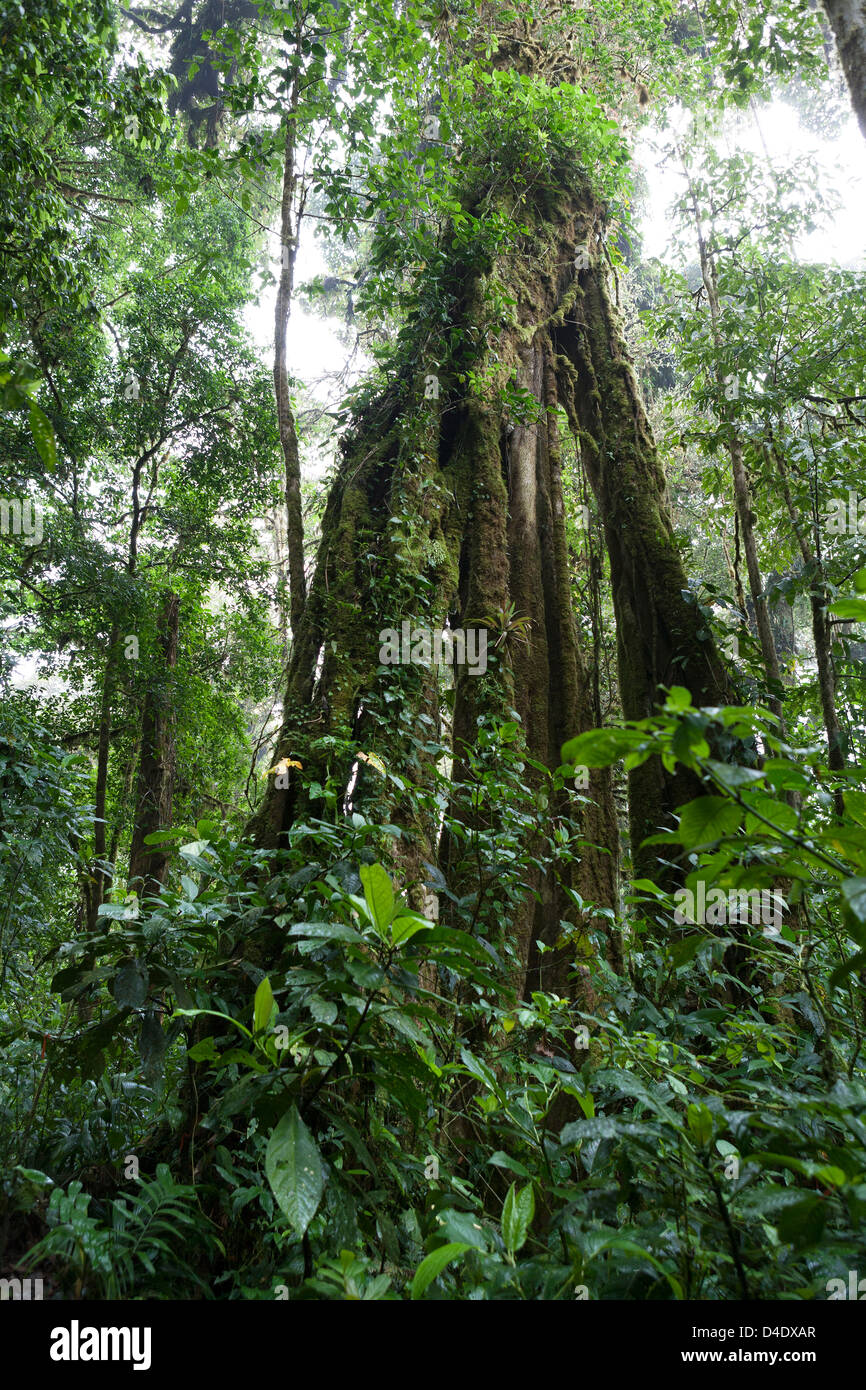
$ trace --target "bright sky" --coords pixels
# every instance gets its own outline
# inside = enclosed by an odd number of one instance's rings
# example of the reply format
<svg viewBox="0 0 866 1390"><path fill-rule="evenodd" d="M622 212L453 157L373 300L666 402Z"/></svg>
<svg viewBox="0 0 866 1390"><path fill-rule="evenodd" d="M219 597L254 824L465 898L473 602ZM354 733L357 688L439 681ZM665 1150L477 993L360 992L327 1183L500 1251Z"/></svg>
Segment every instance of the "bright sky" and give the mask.
<svg viewBox="0 0 866 1390"><path fill-rule="evenodd" d="M798 255L809 260L864 266L866 257L866 144L852 113L835 139L825 141L803 127L795 110L786 103L776 101L759 109L757 118L742 122L727 140L727 147L744 149L758 156L764 156L764 146L773 160L789 166L796 161L808 161L822 170L822 182L836 190L842 204L832 226L818 230L797 244ZM644 256L667 260L672 206L682 188L682 179L673 163L664 163L652 144L659 144L659 136L647 130L639 142L637 155L650 183L646 214L642 223ZM722 154L726 147L724 137L714 142Z"/></svg>

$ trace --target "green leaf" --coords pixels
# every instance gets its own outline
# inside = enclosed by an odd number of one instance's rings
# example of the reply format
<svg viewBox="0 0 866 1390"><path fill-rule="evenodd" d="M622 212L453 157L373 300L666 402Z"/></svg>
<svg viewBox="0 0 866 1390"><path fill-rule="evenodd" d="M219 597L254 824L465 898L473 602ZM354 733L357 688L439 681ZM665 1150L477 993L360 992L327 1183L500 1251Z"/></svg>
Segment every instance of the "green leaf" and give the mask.
<svg viewBox="0 0 866 1390"><path fill-rule="evenodd" d="M186 874L181 875L181 884L185 892L187 897L190 901L194 901L198 895L199 891L198 885Z"/></svg>
<svg viewBox="0 0 866 1390"><path fill-rule="evenodd" d="M318 1022L328 1025L334 1024L338 1015L337 1005L332 1001L328 1001L317 995L312 995L307 1002L312 1017Z"/></svg>
<svg viewBox="0 0 866 1390"><path fill-rule="evenodd" d="M676 970L684 968L693 960L701 946L705 945L710 939L707 935L694 934L671 943L668 949Z"/></svg>
<svg viewBox="0 0 866 1390"><path fill-rule="evenodd" d="M271 1134L266 1151L265 1162L266 1175L276 1201L300 1238L305 1234L318 1208L323 1192L324 1182L320 1154L314 1139L298 1113L297 1107L293 1106L282 1118Z"/></svg>
<svg viewBox="0 0 866 1390"><path fill-rule="evenodd" d="M495 1151L486 1161L488 1164L513 1171L524 1177L530 1177L530 1171L522 1163L508 1155L503 1151Z"/></svg>
<svg viewBox="0 0 866 1390"><path fill-rule="evenodd" d="M13 1171L19 1173L25 1180L42 1187L54 1186L54 1180L48 1175L39 1170L25 1167L21 1165L15 1165Z"/></svg>
<svg viewBox="0 0 866 1390"><path fill-rule="evenodd" d="M162 1075L164 1068L164 1055L168 1045L168 1038L161 1025L159 1015L154 1011L149 1011L142 1018L139 1039L139 1053L141 1058L144 1077L149 1085L155 1085Z"/></svg>
<svg viewBox="0 0 866 1390"><path fill-rule="evenodd" d="M188 1055L194 1062L201 1063L207 1061L218 1061L220 1056L212 1036L207 1036L188 1049Z"/></svg>
<svg viewBox="0 0 866 1390"><path fill-rule="evenodd" d="M866 877L852 877L842 884L843 914L847 928L859 945L866 947Z"/></svg>
<svg viewBox="0 0 866 1390"><path fill-rule="evenodd" d="M290 930L289 935L307 937L324 940L337 940L355 943L361 943L363 939L355 929L345 924L337 922L307 922L294 925Z"/></svg>
<svg viewBox="0 0 866 1390"><path fill-rule="evenodd" d="M393 919L391 926L391 938L394 945L404 945L417 933L424 930L432 930L434 924L419 915L402 913Z"/></svg>
<svg viewBox="0 0 866 1390"><path fill-rule="evenodd" d="M775 1223L780 1239L800 1250L817 1243L823 1233L827 1213L826 1204L821 1198L815 1195L809 1195L787 1206L780 1214Z"/></svg>
<svg viewBox="0 0 866 1390"><path fill-rule="evenodd" d="M119 904L115 903L102 903L98 910L98 917L107 919L129 921L138 917L138 907L136 902Z"/></svg>
<svg viewBox="0 0 866 1390"><path fill-rule="evenodd" d="M487 1252L488 1242L486 1230L475 1217L474 1213L446 1209L438 1215L437 1220L441 1235L456 1243L465 1243L474 1248Z"/></svg>
<svg viewBox="0 0 866 1390"><path fill-rule="evenodd" d="M633 731L616 728L604 728L586 732L567 742L562 749L562 760L564 764L582 766L590 768L607 766L625 755L634 745L638 736Z"/></svg>
<svg viewBox="0 0 866 1390"><path fill-rule="evenodd" d="M690 1103L687 1108L687 1124L699 1147L704 1147L709 1144L713 1133L713 1121L711 1113L704 1104L696 1104Z"/></svg>
<svg viewBox="0 0 866 1390"><path fill-rule="evenodd" d="M260 1032L268 1026L274 1006L274 998L272 988L268 977L264 977L256 989L254 1000L254 1032Z"/></svg>
<svg viewBox="0 0 866 1390"><path fill-rule="evenodd" d="M365 899L373 922L380 934L384 935L393 920L396 908L394 892L390 877L381 864L376 863L372 865L361 865L360 875L364 890Z"/></svg>
<svg viewBox="0 0 866 1390"><path fill-rule="evenodd" d="M676 685L670 688L665 704L666 709L674 711L681 711L687 709L691 706L691 693L687 688Z"/></svg>
<svg viewBox="0 0 866 1390"><path fill-rule="evenodd" d="M122 964L113 982L112 993L117 1004L122 1007L141 1007L147 996L149 981L148 973L142 963L135 959Z"/></svg>
<svg viewBox="0 0 866 1390"><path fill-rule="evenodd" d="M419 1266L414 1276L411 1287L411 1300L420 1299L430 1284L443 1270L450 1261L462 1255L472 1247L464 1242L451 1242L440 1247L427 1256Z"/></svg>
<svg viewBox="0 0 866 1390"><path fill-rule="evenodd" d="M29 419L31 432L38 452L47 469L52 472L56 470L57 464L57 455L55 438L53 428L48 418L42 410L34 401L29 404Z"/></svg>
<svg viewBox="0 0 866 1390"><path fill-rule="evenodd" d="M726 835L734 834L740 825L742 812L736 804L721 797L708 796L698 798L681 808L677 839L687 847L692 848L714 842Z"/></svg>
<svg viewBox="0 0 866 1390"><path fill-rule="evenodd" d="M533 1185L531 1181L518 1191L516 1184L512 1183L504 1203L501 1222L502 1234L508 1252L512 1255L522 1247L526 1240L535 1210Z"/></svg>
<svg viewBox="0 0 866 1390"><path fill-rule="evenodd" d="M179 851L180 855L190 863L197 867L200 863L204 862L208 868L213 867L206 862L202 860L202 851L209 847L209 840L197 840L180 846Z"/></svg>
<svg viewBox="0 0 866 1390"><path fill-rule="evenodd" d="M856 599L842 599L829 606L829 612L845 621L866 621L866 600Z"/></svg>

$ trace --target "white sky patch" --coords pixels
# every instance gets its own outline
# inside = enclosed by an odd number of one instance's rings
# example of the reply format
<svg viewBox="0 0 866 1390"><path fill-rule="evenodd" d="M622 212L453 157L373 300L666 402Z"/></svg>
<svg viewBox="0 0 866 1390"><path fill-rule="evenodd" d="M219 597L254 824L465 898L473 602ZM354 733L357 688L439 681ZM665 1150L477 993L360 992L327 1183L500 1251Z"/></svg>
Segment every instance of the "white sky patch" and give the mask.
<svg viewBox="0 0 866 1390"><path fill-rule="evenodd" d="M756 119L741 120L735 131L718 134L712 141L720 154L742 150L787 166L806 160L820 171L824 186L837 192L842 201L831 224L795 241L797 255L804 260L863 268L866 249L866 181L863 137L852 114L834 139L823 139L802 126L796 111L788 104L778 99L761 107ZM637 143L636 156L647 177L649 188L641 226L644 259L656 257L671 265L678 261L671 248L672 208L683 187L682 174L675 159L663 155L662 146L667 141L669 129L661 131L645 130Z"/></svg>
<svg viewBox="0 0 866 1390"><path fill-rule="evenodd" d="M346 349L334 330L339 321L317 315L304 306L296 293L292 303L287 339L287 362L289 373L304 381L311 389L322 374L338 369L346 356ZM273 364L276 284L266 287L257 301L248 304L245 313L246 325L266 362ZM328 270L319 241L313 235L313 225L309 220L302 224L302 234L295 270L295 288L317 276L327 274ZM275 278L280 274L280 244L275 234L271 239L269 267Z"/></svg>

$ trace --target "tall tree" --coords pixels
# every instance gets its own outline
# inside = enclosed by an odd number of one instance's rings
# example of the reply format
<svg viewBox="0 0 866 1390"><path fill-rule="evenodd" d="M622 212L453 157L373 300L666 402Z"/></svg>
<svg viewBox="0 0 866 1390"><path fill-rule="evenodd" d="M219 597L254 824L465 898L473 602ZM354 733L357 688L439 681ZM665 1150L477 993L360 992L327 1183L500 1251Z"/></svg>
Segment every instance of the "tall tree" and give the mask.
<svg viewBox="0 0 866 1390"><path fill-rule="evenodd" d="M862 0L823 0L825 10L835 37L840 60L847 80L853 105L862 132L866 138L866 3Z"/></svg>
<svg viewBox="0 0 866 1390"><path fill-rule="evenodd" d="M668 510L664 479L608 285L607 207L618 196L626 151L591 84L624 86L619 74L589 73L586 53L564 38L557 10L517 22L486 6L479 29L462 34L460 63L447 72L451 100L440 112L440 153L421 166L421 192L434 215L410 228L398 210L412 195L382 180L396 206L374 243L373 263L404 276L416 260L407 316L385 390L358 410L324 517L317 566L293 655L279 757L303 761L305 773L277 779L255 824L259 836L271 843L287 830L325 774L314 748L344 741L340 777L347 787L370 710L394 676L375 662L379 628L400 630L402 622L486 628L492 655L486 675L457 668L453 721L454 777L462 783L482 724L518 711L533 783L559 765L562 740L585 725L591 708L566 565L559 412L576 435L598 501L610 558L623 710L632 719L651 714L665 685L684 683L700 703L725 703L728 679L688 589ZM639 847L697 789L693 777L652 760L630 774L632 854L644 872L658 869ZM561 920L574 913L564 884L539 867L510 929L523 976L537 966L536 950L555 946ZM584 817L583 880L606 906L615 905L615 815L601 782ZM435 554L421 592L408 579L401 535L393 523L412 506L412 557ZM438 200L434 189L452 147L460 151ZM352 791L352 806L362 805L370 773L362 773ZM446 836L440 861L447 878L455 850ZM420 680L410 698L421 713L427 689ZM387 589L375 577L384 569L397 578ZM567 964L563 958L558 983L566 988Z"/></svg>

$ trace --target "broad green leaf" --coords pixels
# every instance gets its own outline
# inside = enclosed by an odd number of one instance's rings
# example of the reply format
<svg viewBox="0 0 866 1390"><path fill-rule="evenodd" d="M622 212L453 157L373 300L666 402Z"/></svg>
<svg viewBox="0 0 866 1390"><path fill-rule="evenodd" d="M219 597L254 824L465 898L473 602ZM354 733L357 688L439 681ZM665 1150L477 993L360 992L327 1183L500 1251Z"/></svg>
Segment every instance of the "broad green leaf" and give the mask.
<svg viewBox="0 0 866 1390"><path fill-rule="evenodd" d="M218 1061L220 1056L212 1036L207 1036L189 1048L187 1055L195 1062L200 1063L207 1061Z"/></svg>
<svg viewBox="0 0 866 1390"><path fill-rule="evenodd" d="M472 1247L464 1242L451 1242L440 1247L427 1256L419 1266L414 1276L411 1287L411 1300L419 1300L430 1284L444 1269L449 1262L462 1255Z"/></svg>
<svg viewBox="0 0 866 1390"><path fill-rule="evenodd" d="M847 928L859 945L866 947L866 877L854 877L842 883L843 913Z"/></svg>
<svg viewBox="0 0 866 1390"><path fill-rule="evenodd" d="M116 1002L122 1007L140 1007L147 997L149 982L148 973L142 962L134 960L124 963L119 969L112 986L112 992Z"/></svg>
<svg viewBox="0 0 866 1390"><path fill-rule="evenodd" d="M200 858L204 849L208 847L210 842L207 840L197 840L181 846L179 852L185 858L193 860Z"/></svg>
<svg viewBox="0 0 866 1390"><path fill-rule="evenodd" d="M502 1236L508 1252L512 1255L521 1249L526 1240L535 1209L533 1185L531 1181L518 1191L516 1184L512 1183L504 1203L501 1222Z"/></svg>
<svg viewBox="0 0 866 1390"><path fill-rule="evenodd" d="M704 1104L690 1104L687 1108L687 1122L690 1130L699 1146L704 1147L710 1142L713 1132L713 1121L711 1113Z"/></svg>
<svg viewBox="0 0 866 1390"><path fill-rule="evenodd" d="M390 877L381 864L376 863L372 865L361 865L360 875L364 890L365 899L373 922L380 934L384 935L393 920L396 908L394 892Z"/></svg>
<svg viewBox="0 0 866 1390"><path fill-rule="evenodd" d="M138 906L137 902L119 904L115 903L102 903L98 910L98 916L102 918L125 921L135 920L138 916Z"/></svg>
<svg viewBox="0 0 866 1390"><path fill-rule="evenodd" d="M363 939L355 929L345 924L337 922L307 922L294 925L289 931L289 935L306 937L324 940L337 940L354 943L361 943Z"/></svg>
<svg viewBox="0 0 866 1390"><path fill-rule="evenodd" d="M417 933L426 930L432 930L434 924L419 915L413 914L401 913L392 920L391 927L391 938L394 945L404 945Z"/></svg>
<svg viewBox="0 0 866 1390"><path fill-rule="evenodd" d="M22 1178L39 1186L46 1187L54 1185L54 1181L51 1177L39 1170L25 1167L21 1165L15 1165L13 1171L19 1173Z"/></svg>
<svg viewBox="0 0 866 1390"><path fill-rule="evenodd" d="M493 1153L486 1161L488 1164L513 1171L524 1177L530 1177L530 1172L525 1165L500 1150Z"/></svg>
<svg viewBox="0 0 866 1390"><path fill-rule="evenodd" d="M254 1000L254 1032L260 1032L268 1026L274 1006L274 998L269 978L265 977L259 984L256 990Z"/></svg>
<svg viewBox="0 0 866 1390"><path fill-rule="evenodd" d="M668 950L676 970L684 968L693 960L700 948L710 940L709 936L700 934L693 934L669 944Z"/></svg>
<svg viewBox="0 0 866 1390"><path fill-rule="evenodd" d="M338 1015L338 1009L336 1003L324 999L318 995L313 995L307 1000L307 1005L313 1018L318 1022L329 1026L335 1022Z"/></svg>
<svg viewBox="0 0 866 1390"><path fill-rule="evenodd" d="M708 796L698 798L681 808L677 838L684 845L690 848L711 843L727 835L735 833L740 824L742 812L736 804L721 797Z"/></svg>
<svg viewBox="0 0 866 1390"><path fill-rule="evenodd" d="M665 702L665 707L670 710L677 711L688 709L691 705L691 693L687 688L675 685L671 687Z"/></svg>
<svg viewBox="0 0 866 1390"><path fill-rule="evenodd" d="M321 1160L315 1141L294 1105L282 1118L271 1134L266 1151L265 1162L266 1175L276 1201L300 1238L305 1234L317 1210L322 1197L324 1184Z"/></svg>
<svg viewBox="0 0 866 1390"><path fill-rule="evenodd" d="M858 599L842 599L829 606L829 612L835 616L846 621L866 621L866 600Z"/></svg>
<svg viewBox="0 0 866 1390"><path fill-rule="evenodd" d="M811 1194L788 1205L780 1214L775 1223L780 1239L800 1250L817 1243L822 1236L827 1216L827 1204L821 1197Z"/></svg>
<svg viewBox="0 0 866 1390"><path fill-rule="evenodd" d="M616 728L604 728L586 732L567 742L562 749L562 763L569 765L585 766L590 768L607 766L622 757L632 748L639 737L634 731Z"/></svg>
<svg viewBox="0 0 866 1390"><path fill-rule="evenodd" d="M29 420L31 432L39 454L47 469L52 472L56 470L57 464L57 453L54 432L50 421L46 415L36 403L31 401L29 407Z"/></svg>

